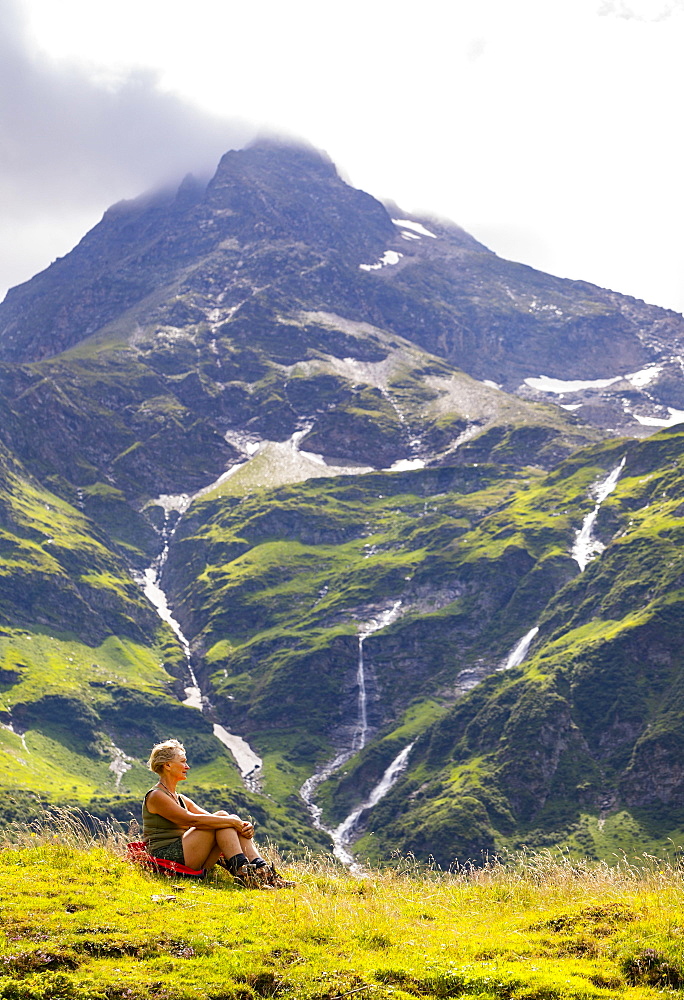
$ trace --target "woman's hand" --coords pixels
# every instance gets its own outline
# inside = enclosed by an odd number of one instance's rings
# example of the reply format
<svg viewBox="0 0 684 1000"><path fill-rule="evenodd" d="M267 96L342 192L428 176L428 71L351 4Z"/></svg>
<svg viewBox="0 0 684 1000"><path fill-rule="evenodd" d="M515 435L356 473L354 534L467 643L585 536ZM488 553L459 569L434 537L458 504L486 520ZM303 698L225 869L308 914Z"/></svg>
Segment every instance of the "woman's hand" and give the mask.
<svg viewBox="0 0 684 1000"><path fill-rule="evenodd" d="M243 821L240 817L235 814L229 814L223 811L213 814L217 816L223 816L230 821L229 825L231 825L239 834L247 839L252 839L254 835L254 828L253 824L247 821Z"/></svg>
<svg viewBox="0 0 684 1000"><path fill-rule="evenodd" d="M239 834L247 839L252 839L254 835L254 826L249 822L240 820L237 828Z"/></svg>

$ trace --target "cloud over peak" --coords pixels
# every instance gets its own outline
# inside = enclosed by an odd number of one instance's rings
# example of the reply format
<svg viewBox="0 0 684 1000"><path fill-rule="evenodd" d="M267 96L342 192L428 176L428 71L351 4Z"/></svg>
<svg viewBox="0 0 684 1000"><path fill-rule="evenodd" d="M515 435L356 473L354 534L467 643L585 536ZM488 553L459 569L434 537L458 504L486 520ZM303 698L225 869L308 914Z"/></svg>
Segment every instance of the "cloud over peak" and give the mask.
<svg viewBox="0 0 684 1000"><path fill-rule="evenodd" d="M111 202L138 194L143 190L182 178L186 172L209 173L227 149L239 147L252 137L257 129L245 121L215 118L159 88L156 74L148 70L133 71L115 81L92 78L84 68L49 59L33 51L20 15L20 6L13 0L0 0L0 208L8 238L0 252L0 267L16 281L24 280L50 260L40 260L40 241L49 234L53 243L63 225L64 238L60 252L65 252L82 234L86 218L94 222Z"/></svg>

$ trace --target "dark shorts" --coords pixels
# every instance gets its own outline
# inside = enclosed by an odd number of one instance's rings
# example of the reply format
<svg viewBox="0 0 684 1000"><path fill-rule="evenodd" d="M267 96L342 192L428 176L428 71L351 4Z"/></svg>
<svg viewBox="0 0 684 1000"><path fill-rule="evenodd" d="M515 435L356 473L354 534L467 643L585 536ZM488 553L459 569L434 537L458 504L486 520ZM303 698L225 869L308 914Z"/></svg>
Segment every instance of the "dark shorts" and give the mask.
<svg viewBox="0 0 684 1000"><path fill-rule="evenodd" d="M148 848L149 852L152 856L182 864L185 864L182 838L177 838L162 848L156 849Z"/></svg>

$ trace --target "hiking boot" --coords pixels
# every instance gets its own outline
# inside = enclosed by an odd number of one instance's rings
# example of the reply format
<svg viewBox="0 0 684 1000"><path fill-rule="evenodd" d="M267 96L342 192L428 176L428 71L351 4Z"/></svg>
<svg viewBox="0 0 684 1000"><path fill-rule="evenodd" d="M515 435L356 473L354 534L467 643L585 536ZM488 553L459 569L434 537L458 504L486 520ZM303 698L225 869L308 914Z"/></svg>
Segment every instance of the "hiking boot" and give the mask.
<svg viewBox="0 0 684 1000"><path fill-rule="evenodd" d="M287 888L291 888L295 886L295 882L289 881L283 878L272 865L266 865L257 869L257 877L261 878L270 886L276 889Z"/></svg>
<svg viewBox="0 0 684 1000"><path fill-rule="evenodd" d="M238 868L233 877L235 882L247 889L258 890L274 890L275 886L271 885L263 876L260 876L258 868L252 864L247 863Z"/></svg>

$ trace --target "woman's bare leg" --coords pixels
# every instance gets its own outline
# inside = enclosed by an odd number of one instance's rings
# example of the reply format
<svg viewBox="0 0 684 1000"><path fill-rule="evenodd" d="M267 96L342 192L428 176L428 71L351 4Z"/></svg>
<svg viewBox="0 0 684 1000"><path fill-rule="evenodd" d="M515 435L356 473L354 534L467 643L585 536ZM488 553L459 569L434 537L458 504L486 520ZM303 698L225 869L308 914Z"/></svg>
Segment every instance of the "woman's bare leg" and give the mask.
<svg viewBox="0 0 684 1000"><path fill-rule="evenodd" d="M239 836L233 828L225 828L214 831L200 830L196 828L192 828L183 835L183 846L184 858L186 866L196 869L213 867L222 853L226 860L242 852L250 862L260 856L253 840Z"/></svg>
<svg viewBox="0 0 684 1000"><path fill-rule="evenodd" d="M225 828L217 830L201 830L197 828L190 828L183 836L183 848L185 863L188 867L197 869L213 866L222 852L228 858L243 852L237 832L234 828Z"/></svg>
<svg viewBox="0 0 684 1000"><path fill-rule="evenodd" d="M211 852L204 863L203 867L208 871L212 870L220 857L223 855L220 847L216 845Z"/></svg>
<svg viewBox="0 0 684 1000"><path fill-rule="evenodd" d="M199 869L203 867L212 868L222 853L227 860L237 854L242 853L251 861L260 856L257 848L252 839L238 833L234 827L228 827L215 830L203 830L193 827L188 830L183 836L183 847L185 862L188 867ZM221 810L212 815L240 820L238 817Z"/></svg>
<svg viewBox="0 0 684 1000"><path fill-rule="evenodd" d="M253 839L249 839L239 836L239 840L241 849L250 862L259 857L261 857L260 853Z"/></svg>
<svg viewBox="0 0 684 1000"><path fill-rule="evenodd" d="M240 849L245 855L250 862L260 856L258 849L254 843L253 839L245 837L241 834L238 834ZM215 815L228 817L232 815L223 810L221 810L213 814Z"/></svg>

